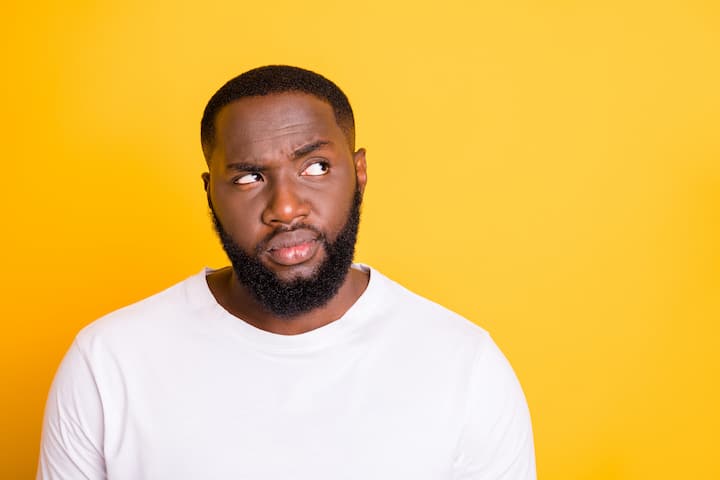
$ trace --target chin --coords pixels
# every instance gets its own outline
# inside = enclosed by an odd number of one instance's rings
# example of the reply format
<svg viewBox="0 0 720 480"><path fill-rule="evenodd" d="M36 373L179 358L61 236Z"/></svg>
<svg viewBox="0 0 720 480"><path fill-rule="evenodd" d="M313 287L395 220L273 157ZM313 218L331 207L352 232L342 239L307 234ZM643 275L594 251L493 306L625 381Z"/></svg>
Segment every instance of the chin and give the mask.
<svg viewBox="0 0 720 480"><path fill-rule="evenodd" d="M274 273L278 280L285 283L291 283L300 280L313 280L317 277L322 261L316 261L314 258L313 261L307 261L300 264L288 266L283 266L264 264L268 269Z"/></svg>

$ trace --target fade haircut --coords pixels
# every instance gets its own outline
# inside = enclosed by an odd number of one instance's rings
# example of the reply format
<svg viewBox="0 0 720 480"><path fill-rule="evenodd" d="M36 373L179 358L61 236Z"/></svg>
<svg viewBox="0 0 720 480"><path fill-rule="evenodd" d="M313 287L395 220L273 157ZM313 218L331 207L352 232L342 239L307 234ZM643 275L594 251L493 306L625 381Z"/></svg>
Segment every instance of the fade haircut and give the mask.
<svg viewBox="0 0 720 480"><path fill-rule="evenodd" d="M212 155L216 133L215 124L217 115L223 107L242 98L289 92L300 92L312 95L319 99L328 103L333 109L336 122L346 136L350 150L354 151L355 134L354 129L354 118L351 106L346 96L337 85L317 73L301 68L284 65L269 65L250 70L230 80L217 91L211 98L205 108L201 123L201 142L204 155L208 164Z"/></svg>

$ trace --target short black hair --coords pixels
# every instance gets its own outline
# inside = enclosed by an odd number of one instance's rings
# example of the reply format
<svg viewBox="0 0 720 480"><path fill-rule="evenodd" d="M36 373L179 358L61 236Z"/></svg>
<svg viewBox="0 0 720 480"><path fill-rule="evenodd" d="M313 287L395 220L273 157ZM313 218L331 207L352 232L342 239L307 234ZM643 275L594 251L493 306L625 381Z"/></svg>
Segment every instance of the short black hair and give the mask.
<svg viewBox="0 0 720 480"><path fill-rule="evenodd" d="M282 65L269 65L250 70L230 80L217 91L211 98L205 108L201 123L201 143L205 159L209 162L215 142L215 124L216 118L221 109L227 105L242 98L289 92L303 92L314 96L330 104L333 109L336 122L346 135L350 149L354 151L355 132L354 125L354 118L351 106L346 96L337 85L324 77L312 71L292 66Z"/></svg>

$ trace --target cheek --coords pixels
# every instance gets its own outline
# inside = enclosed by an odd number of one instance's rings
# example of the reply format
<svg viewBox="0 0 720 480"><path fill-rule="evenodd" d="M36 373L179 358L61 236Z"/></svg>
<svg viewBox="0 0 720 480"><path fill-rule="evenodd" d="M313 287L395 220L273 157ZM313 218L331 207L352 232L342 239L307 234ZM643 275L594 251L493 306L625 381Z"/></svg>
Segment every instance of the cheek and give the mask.
<svg viewBox="0 0 720 480"><path fill-rule="evenodd" d="M332 199L321 206L318 206L319 211L318 216L325 219L326 224L326 233L330 239L334 240L340 233L347 223L354 199L354 190L349 193L344 190L335 195Z"/></svg>
<svg viewBox="0 0 720 480"><path fill-rule="evenodd" d="M250 246L254 247L257 242L256 237L261 235L260 230L262 226L258 220L260 210L256 207L246 202L240 202L236 199L224 197L221 195L212 195L212 202L215 213L224 229L233 239L238 244L246 248Z"/></svg>

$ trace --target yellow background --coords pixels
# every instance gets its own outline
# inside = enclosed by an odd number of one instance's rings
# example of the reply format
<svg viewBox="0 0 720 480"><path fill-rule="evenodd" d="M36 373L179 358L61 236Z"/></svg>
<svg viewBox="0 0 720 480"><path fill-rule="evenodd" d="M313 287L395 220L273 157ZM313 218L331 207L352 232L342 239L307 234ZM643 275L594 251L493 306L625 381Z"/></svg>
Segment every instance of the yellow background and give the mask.
<svg viewBox="0 0 720 480"><path fill-rule="evenodd" d="M720 330L720 10L713 1L594 2L548 1L477 2L307 1L240 2L128 1L71 1L5 3L0 23L3 178L2 193L2 318L1 478L29 478L34 474L44 399L56 366L78 330L98 316L157 291L198 271L203 265L220 266L225 260L210 225L199 175L204 167L199 142L199 120L206 101L225 80L249 68L268 63L289 63L315 69L337 82L348 94L357 114L358 145L368 148L369 176L358 257L422 294L456 310L489 330L509 357L523 385L533 414L539 477L546 479L719 478Z"/></svg>

